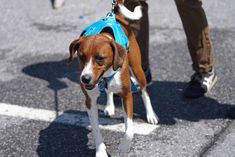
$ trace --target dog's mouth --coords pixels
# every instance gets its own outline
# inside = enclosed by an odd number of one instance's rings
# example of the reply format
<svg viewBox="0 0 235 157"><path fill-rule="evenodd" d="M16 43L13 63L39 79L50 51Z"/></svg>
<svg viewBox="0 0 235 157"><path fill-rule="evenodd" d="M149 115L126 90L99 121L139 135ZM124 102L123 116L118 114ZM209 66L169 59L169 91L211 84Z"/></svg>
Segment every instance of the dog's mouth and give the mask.
<svg viewBox="0 0 235 157"><path fill-rule="evenodd" d="M94 89L98 84L100 79L97 80L92 83L87 83L89 84L84 83L84 85L85 89L90 90Z"/></svg>
<svg viewBox="0 0 235 157"><path fill-rule="evenodd" d="M95 88L96 84L96 83L92 84L84 84L84 86L87 90L91 90Z"/></svg>
<svg viewBox="0 0 235 157"><path fill-rule="evenodd" d="M100 80L101 80L104 73L105 72L102 72L96 81L95 80L93 84L90 83L86 84L84 82L84 85L85 89L90 90L94 89L96 86L97 85L99 84Z"/></svg>

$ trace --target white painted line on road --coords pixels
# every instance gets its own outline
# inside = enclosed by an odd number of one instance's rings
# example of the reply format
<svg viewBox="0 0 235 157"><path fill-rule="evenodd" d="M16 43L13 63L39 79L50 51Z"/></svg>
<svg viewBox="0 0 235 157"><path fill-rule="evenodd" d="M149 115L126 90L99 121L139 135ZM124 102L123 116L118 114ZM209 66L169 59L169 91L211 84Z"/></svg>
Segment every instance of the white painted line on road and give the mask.
<svg viewBox="0 0 235 157"><path fill-rule="evenodd" d="M26 118L27 119L40 121L61 123L64 124L74 125L78 126L87 127L89 124L89 120L87 116L88 115L82 115L78 113L78 114L73 113L59 112L57 118L56 112L54 111L42 109L38 109L26 107L15 105L3 103L0 103L0 115L4 115L9 116ZM100 126L101 129L108 130L116 132L124 132L124 123L119 120L117 120L110 118L99 118ZM144 123L134 122L134 133L136 134L143 135L147 135L149 134L157 128L160 126L156 125L152 125L147 123Z"/></svg>

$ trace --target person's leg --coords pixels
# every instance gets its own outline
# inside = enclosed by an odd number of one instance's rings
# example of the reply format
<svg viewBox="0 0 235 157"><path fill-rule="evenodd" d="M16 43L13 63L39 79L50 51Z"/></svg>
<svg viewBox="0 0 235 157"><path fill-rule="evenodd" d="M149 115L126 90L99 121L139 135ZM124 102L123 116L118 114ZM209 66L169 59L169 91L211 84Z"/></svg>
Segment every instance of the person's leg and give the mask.
<svg viewBox="0 0 235 157"><path fill-rule="evenodd" d="M139 5L143 6L142 7L142 11L143 15L141 19L140 20L130 21L129 22L134 32L138 43L140 48L142 61L142 67L145 73L146 77L148 83L151 82L151 74L149 66L149 28L148 9L148 5L146 1L147 0L125 0L125 5L129 10L134 11L134 8Z"/></svg>
<svg viewBox="0 0 235 157"><path fill-rule="evenodd" d="M193 62L193 68L195 71L202 72L207 72L211 70L213 66L213 55L212 44L209 31L208 24L205 13L202 7L202 2L199 0L175 0L178 11L181 18L186 35L188 44L189 51Z"/></svg>
<svg viewBox="0 0 235 157"><path fill-rule="evenodd" d="M192 60L193 64L192 65L195 72L189 85L184 92L184 96L191 98L195 98L203 96L214 84L216 80L216 77L213 70L214 64L214 58L213 54L212 45L207 19L205 13L203 9L201 0L175 0L176 5L185 31L189 50ZM196 85L195 83L196 80Z"/></svg>

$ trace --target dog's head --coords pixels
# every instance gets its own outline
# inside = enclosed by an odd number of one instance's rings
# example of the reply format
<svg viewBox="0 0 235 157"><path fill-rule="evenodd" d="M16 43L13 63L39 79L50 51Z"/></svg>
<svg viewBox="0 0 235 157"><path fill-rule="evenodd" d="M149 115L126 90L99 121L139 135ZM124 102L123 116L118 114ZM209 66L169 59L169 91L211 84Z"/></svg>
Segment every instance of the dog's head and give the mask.
<svg viewBox="0 0 235 157"><path fill-rule="evenodd" d="M115 71L122 66L126 54L126 50L121 46L117 43L110 37L105 34L96 34L98 35L93 35L84 37L80 37L79 39L73 41L70 45L70 56L68 62L70 64L72 63L75 52L77 52L78 60L81 70L80 81L84 86L87 90L91 90L95 87L106 71L110 70L111 68Z"/></svg>

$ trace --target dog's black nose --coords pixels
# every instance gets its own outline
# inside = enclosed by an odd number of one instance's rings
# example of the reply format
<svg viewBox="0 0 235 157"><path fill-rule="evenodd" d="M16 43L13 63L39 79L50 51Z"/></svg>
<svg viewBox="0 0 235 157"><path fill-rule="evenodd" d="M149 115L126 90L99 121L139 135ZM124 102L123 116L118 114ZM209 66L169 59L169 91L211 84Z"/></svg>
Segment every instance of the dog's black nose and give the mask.
<svg viewBox="0 0 235 157"><path fill-rule="evenodd" d="M81 77L81 81L86 84L89 84L92 78L90 75L86 74Z"/></svg>

